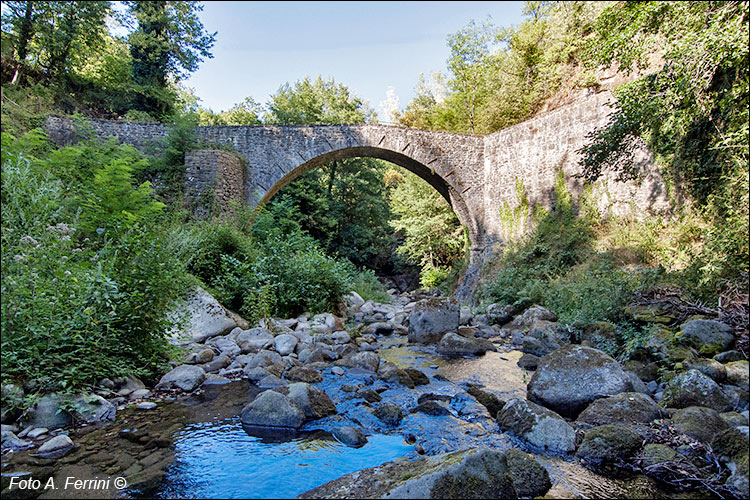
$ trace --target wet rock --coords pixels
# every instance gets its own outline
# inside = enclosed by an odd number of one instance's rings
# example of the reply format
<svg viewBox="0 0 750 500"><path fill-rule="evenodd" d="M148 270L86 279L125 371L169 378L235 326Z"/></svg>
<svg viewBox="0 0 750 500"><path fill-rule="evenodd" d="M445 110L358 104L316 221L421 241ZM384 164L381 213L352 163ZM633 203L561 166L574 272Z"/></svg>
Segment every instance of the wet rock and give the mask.
<svg viewBox="0 0 750 500"><path fill-rule="evenodd" d="M296 346L298 342L298 338L293 335L289 334L282 334L275 337L274 342L274 346L277 353L282 356L286 356L294 352Z"/></svg>
<svg viewBox="0 0 750 500"><path fill-rule="evenodd" d="M212 337L226 334L237 327L236 323L224 308L208 293L200 287L196 287L187 300L177 303L167 316L174 326L168 332L175 343L202 342ZM183 318L187 318L183 323Z"/></svg>
<svg viewBox="0 0 750 500"><path fill-rule="evenodd" d="M62 434L52 438L41 445L37 451L37 454L43 457L58 458L64 455L74 448L74 444L72 441L67 435Z"/></svg>
<svg viewBox="0 0 750 500"><path fill-rule="evenodd" d="M361 429L351 426L345 426L334 429L332 432L333 436L341 443L354 448L359 448L367 443L367 439Z"/></svg>
<svg viewBox="0 0 750 500"><path fill-rule="evenodd" d="M336 414L337 410L335 405L328 395L322 390L309 384L303 382L299 382L288 385L288 394L289 400L296 404L303 412L306 418L311 419L319 419L327 416Z"/></svg>
<svg viewBox="0 0 750 500"><path fill-rule="evenodd" d="M34 427L43 427L51 429L61 428L73 424L72 416L62 408L63 398L57 395L51 394L42 397L31 407L27 410L25 419L26 423Z"/></svg>
<svg viewBox="0 0 750 500"><path fill-rule="evenodd" d="M683 409L677 410L672 416L672 422L677 430L695 439L704 443L709 444L716 434L729 428L729 425L721 418L720 414L711 408L695 406L691 406Z"/></svg>
<svg viewBox="0 0 750 500"><path fill-rule="evenodd" d="M545 468L530 455L520 450L514 448L505 451L506 463L518 496L534 498L544 496L552 486L549 474Z"/></svg>
<svg viewBox="0 0 750 500"><path fill-rule="evenodd" d="M731 384L737 386L745 391L750 391L750 367L747 360L736 361L730 362L724 365L727 377L727 381Z"/></svg>
<svg viewBox="0 0 750 500"><path fill-rule="evenodd" d="M666 415L659 405L648 396L640 393L627 392L612 396L595 400L578 416L577 421L593 425L620 424L624 426L649 423Z"/></svg>
<svg viewBox="0 0 750 500"><path fill-rule="evenodd" d="M340 376L344 375L345 371L343 368L339 367L333 367L331 370L332 373L338 376Z"/></svg>
<svg viewBox="0 0 750 500"><path fill-rule="evenodd" d="M204 349L197 353L195 360L196 364L204 364L209 362L213 360L215 355L213 349L208 348Z"/></svg>
<svg viewBox="0 0 750 500"><path fill-rule="evenodd" d="M452 332L444 334L437 347L437 352L442 355L450 356L478 355L483 354L487 351L496 351L496 347L490 342L484 339L473 339L464 337Z"/></svg>
<svg viewBox="0 0 750 500"><path fill-rule="evenodd" d="M531 354L527 353L522 355L517 362L517 365L522 368L529 371L533 371L537 369L539 363L541 358L538 356Z"/></svg>
<svg viewBox="0 0 750 500"><path fill-rule="evenodd" d="M8 430L4 430L1 435L0 442L0 446L3 451L8 450L19 451L31 448L34 446L32 443L21 439L15 433Z"/></svg>
<svg viewBox="0 0 750 500"><path fill-rule="evenodd" d="M366 402L370 403L374 403L382 401L382 397L376 392L369 389L361 391L357 391L360 397L362 397Z"/></svg>
<svg viewBox="0 0 750 500"><path fill-rule="evenodd" d="M164 375L154 389L161 390L165 390L177 388L187 392L191 391L198 387L205 380L206 374L202 368L194 365L180 365Z"/></svg>
<svg viewBox="0 0 750 500"><path fill-rule="evenodd" d="M380 364L380 357L373 352L362 352L349 357L346 365L350 368L358 368L374 372L377 372Z"/></svg>
<svg viewBox="0 0 750 500"><path fill-rule="evenodd" d="M153 409L157 407L157 404L153 402L141 402L136 405L136 408L140 410L149 410Z"/></svg>
<svg viewBox="0 0 750 500"><path fill-rule="evenodd" d="M681 325L681 334L677 336L675 340L679 344L689 346L695 348L702 354L711 356L720 352L725 351L734 343L733 329L728 325L724 323L712 320L697 319L686 322Z"/></svg>
<svg viewBox="0 0 750 500"><path fill-rule="evenodd" d="M505 404L505 402L501 400L494 395L486 392L475 386L470 386L467 390L467 392L486 408L489 413L493 418L497 417L499 411L501 411Z"/></svg>
<svg viewBox="0 0 750 500"><path fill-rule="evenodd" d="M379 377L386 382L399 384L409 388L415 388L415 382L405 370L400 368L393 363L385 362L379 371Z"/></svg>
<svg viewBox="0 0 750 500"><path fill-rule="evenodd" d="M575 430L556 413L529 401L519 398L513 398L506 402L503 408L497 415L498 422L502 430L511 433L537 447L553 451L566 453L575 450Z"/></svg>
<svg viewBox="0 0 750 500"><path fill-rule="evenodd" d="M507 307L503 305L495 303L488 306L486 310L486 315L487 321L489 325L495 325L502 326L508 323L514 318Z"/></svg>
<svg viewBox="0 0 750 500"><path fill-rule="evenodd" d="M456 332L458 327L460 314L458 301L454 299L440 298L428 298L416 303L410 314L408 336L409 342L422 343L438 343L445 332Z"/></svg>
<svg viewBox="0 0 750 500"><path fill-rule="evenodd" d="M235 340L237 344L241 349L243 353L254 352L270 347L274 343L274 338L271 332L263 328L253 328L248 330L241 330L236 333Z"/></svg>
<svg viewBox="0 0 750 500"><path fill-rule="evenodd" d="M565 416L575 416L593 401L599 398L632 390L632 384L628 376L614 359L600 351L589 347L568 345L542 358L527 387L529 400L543 405Z"/></svg>
<svg viewBox="0 0 750 500"><path fill-rule="evenodd" d="M478 448L424 458L414 461L401 461L389 462L380 466L349 474L302 494L298 498L458 498L516 498L517 494L503 452L486 448Z"/></svg>
<svg viewBox="0 0 750 500"><path fill-rule="evenodd" d="M242 410L241 416L241 420L244 425L264 427L270 427L297 428L301 427L305 419L305 415L303 411L285 395L275 391L267 390L260 394Z"/></svg>
<svg viewBox="0 0 750 500"><path fill-rule="evenodd" d="M447 407L434 400L429 400L419 404L409 412L414 413L420 412L428 415L435 416L440 416L451 415L451 413Z"/></svg>
<svg viewBox="0 0 750 500"><path fill-rule="evenodd" d="M50 429L44 428L33 428L24 436L30 439L36 439L41 436L48 433Z"/></svg>
<svg viewBox="0 0 750 500"><path fill-rule="evenodd" d="M310 383L315 383L322 382L323 378L320 372L310 367L294 367L286 372L285 377L289 380Z"/></svg>
<svg viewBox="0 0 750 500"><path fill-rule="evenodd" d="M428 385L430 382L429 378L421 371L417 369L413 368L405 368L404 370L414 383L415 386L424 385Z"/></svg>
<svg viewBox="0 0 750 500"><path fill-rule="evenodd" d="M623 461L630 459L641 449L642 438L634 432L624 427L616 425L601 425L586 432L584 439L577 451L576 456L590 462L598 463L605 462L609 463Z"/></svg>
<svg viewBox="0 0 750 500"><path fill-rule="evenodd" d="M660 403L666 407L679 408L686 408L690 406L705 406L720 412L732 410L732 406L718 385L711 379L697 370L690 370L673 378L667 385Z"/></svg>
<svg viewBox="0 0 750 500"><path fill-rule="evenodd" d="M404 416L404 414L400 407L391 403L383 403L375 408L373 412L374 415L385 424L390 427L397 427L401 422Z"/></svg>
<svg viewBox="0 0 750 500"><path fill-rule="evenodd" d="M147 389L139 389L135 391L134 391L129 395L128 399L133 400L138 399L142 399L147 398L151 396L151 392Z"/></svg>

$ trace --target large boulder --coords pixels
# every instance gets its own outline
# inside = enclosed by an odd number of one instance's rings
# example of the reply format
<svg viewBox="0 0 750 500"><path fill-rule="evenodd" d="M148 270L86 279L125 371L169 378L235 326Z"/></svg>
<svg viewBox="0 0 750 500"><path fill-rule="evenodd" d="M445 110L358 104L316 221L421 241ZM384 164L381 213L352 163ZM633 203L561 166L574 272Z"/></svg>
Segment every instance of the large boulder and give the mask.
<svg viewBox="0 0 750 500"><path fill-rule="evenodd" d="M254 328L247 330L236 330L235 340L237 344L241 349L243 353L254 352L264 349L273 345L274 338L271 332L264 328Z"/></svg>
<svg viewBox="0 0 750 500"><path fill-rule="evenodd" d="M702 406L714 409L719 412L725 412L733 409L732 405L717 383L697 370L689 370L671 379L667 385L660 403L666 407L679 408L686 408L690 406Z"/></svg>
<svg viewBox="0 0 750 500"><path fill-rule="evenodd" d="M404 412L400 407L392 403L384 403L374 408L373 414L388 427L397 427L401 422L404 417Z"/></svg>
<svg viewBox="0 0 750 500"><path fill-rule="evenodd" d="M731 427L723 420L718 412L710 408L697 406L693 406L678 410L673 414L672 419L675 428L679 431L703 443L710 444L715 435Z"/></svg>
<svg viewBox="0 0 750 500"><path fill-rule="evenodd" d="M380 364L380 358L375 352L361 352L350 357L347 361L346 365L351 368L358 368L374 372L377 372Z"/></svg>
<svg viewBox="0 0 750 500"><path fill-rule="evenodd" d="M640 450L642 443L642 438L634 432L624 427L616 425L601 425L586 432L584 439L577 451L576 456L585 460L596 463L625 461L631 458Z"/></svg>
<svg viewBox="0 0 750 500"><path fill-rule="evenodd" d="M745 391L750 391L750 368L747 360L740 360L727 363L724 367L727 375L727 381L731 384L739 387Z"/></svg>
<svg viewBox="0 0 750 500"><path fill-rule="evenodd" d="M681 324L681 333L677 335L675 340L680 344L692 347L698 350L703 355L711 356L715 354L726 350L733 344L734 340L733 329L727 324L713 320L696 319Z"/></svg>
<svg viewBox="0 0 750 500"><path fill-rule="evenodd" d="M163 376L154 389L161 390L167 390L176 388L188 392L194 390L202 384L206 377L206 373L201 367L193 365L180 365L175 368Z"/></svg>
<svg viewBox="0 0 750 500"><path fill-rule="evenodd" d="M297 498L405 498L428 499L451 498L517 498L517 494L504 452L486 448L477 448L423 458L414 461L400 460L348 474L302 494Z"/></svg>
<svg viewBox="0 0 750 500"><path fill-rule="evenodd" d="M497 416L498 422L502 430L511 433L537 447L557 452L566 453L575 450L575 431L567 422L554 412L522 398L515 398L506 402L504 406Z"/></svg>
<svg viewBox="0 0 750 500"><path fill-rule="evenodd" d="M260 394L242 410L241 416L241 420L244 425L263 427L300 428L304 422L306 416L301 409L286 396L278 392L271 390L267 390Z"/></svg>
<svg viewBox="0 0 750 500"><path fill-rule="evenodd" d="M235 321L224 307L207 292L198 286L187 299L177 303L166 316L173 326L168 332L174 342L178 344L184 344L192 342L202 342L212 337L226 334L238 326Z"/></svg>
<svg viewBox="0 0 750 500"><path fill-rule="evenodd" d="M327 416L336 414L337 410L335 405L328 395L322 390L312 385L302 382L298 382L289 385L283 389L288 390L287 394L290 401L296 404L303 412L306 418L311 419L319 419Z"/></svg>
<svg viewBox="0 0 750 500"><path fill-rule="evenodd" d="M538 305L534 305L527 309L520 315L515 318L509 323L502 328L507 331L518 331L529 330L534 322L539 321L557 322L557 315L552 311Z"/></svg>
<svg viewBox="0 0 750 500"><path fill-rule="evenodd" d="M548 471L532 456L518 449L513 448L505 451L506 462L514 484L517 494L521 497L527 497L532 498L544 496L551 486L551 482Z"/></svg>
<svg viewBox="0 0 750 500"><path fill-rule="evenodd" d="M444 335L440 341L437 348L437 353L447 356L479 355L489 351L496 351L496 347L489 341L485 339L463 337L453 332L449 332Z"/></svg>
<svg viewBox="0 0 750 500"><path fill-rule="evenodd" d="M664 411L655 401L648 396L637 392L627 392L595 400L578 416L577 421L593 425L620 424L625 426L649 423L664 416Z"/></svg>
<svg viewBox="0 0 750 500"><path fill-rule="evenodd" d="M274 342L274 346L277 353L282 356L286 356L294 352L295 348L298 343L298 339L296 336L289 334L282 334L275 337Z"/></svg>
<svg viewBox="0 0 750 500"><path fill-rule="evenodd" d="M24 420L32 427L47 428L51 430L64 427L72 424L73 420L72 415L64 409L64 397L57 395L51 394L42 397L32 406L27 410Z"/></svg>
<svg viewBox="0 0 750 500"><path fill-rule="evenodd" d="M410 313L408 337L409 342L426 343L437 343L446 332L456 332L459 326L460 310L459 302L455 299L439 298L429 298L417 302Z"/></svg>
<svg viewBox="0 0 750 500"><path fill-rule="evenodd" d="M73 399L73 404L75 408L74 415L75 419L79 422L89 424L104 422L110 422L115 420L116 412L116 406L97 394L89 394L91 395L79 396ZM138 391L143 391L143 388Z"/></svg>
<svg viewBox="0 0 750 500"><path fill-rule="evenodd" d="M528 385L527 390L529 400L547 407L565 416L575 416L593 401L599 398L630 391L632 390L632 381L615 360L600 350L578 345L570 345L557 350L542 358Z"/></svg>
<svg viewBox="0 0 750 500"><path fill-rule="evenodd" d="M509 307L498 304L492 304L487 307L486 311L486 315L487 321L490 325L495 325L502 326L506 324L512 320L512 315L509 310Z"/></svg>
<svg viewBox="0 0 750 500"><path fill-rule="evenodd" d="M338 441L347 446L358 448L367 443L367 439L361 429L351 426L344 426L336 428L332 432L332 434Z"/></svg>

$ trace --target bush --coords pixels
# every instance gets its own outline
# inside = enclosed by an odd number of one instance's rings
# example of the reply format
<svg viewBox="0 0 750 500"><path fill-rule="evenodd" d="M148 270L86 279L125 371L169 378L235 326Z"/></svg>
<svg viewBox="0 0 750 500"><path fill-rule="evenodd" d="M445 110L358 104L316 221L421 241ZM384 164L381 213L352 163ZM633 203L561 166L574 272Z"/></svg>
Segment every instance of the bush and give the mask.
<svg viewBox="0 0 750 500"><path fill-rule="evenodd" d="M365 301L370 300L380 303L390 303L392 300L385 287L377 278L373 270L367 269L360 269L362 270L352 272L351 285L352 290L358 293Z"/></svg>

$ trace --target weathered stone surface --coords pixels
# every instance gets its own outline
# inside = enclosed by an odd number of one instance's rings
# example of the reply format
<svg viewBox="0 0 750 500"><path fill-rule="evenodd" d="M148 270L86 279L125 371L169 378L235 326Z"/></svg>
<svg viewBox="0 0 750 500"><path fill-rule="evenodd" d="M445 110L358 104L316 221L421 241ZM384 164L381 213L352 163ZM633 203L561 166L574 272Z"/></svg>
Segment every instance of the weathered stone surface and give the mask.
<svg viewBox="0 0 750 500"><path fill-rule="evenodd" d="M298 498L410 498L421 499L466 498L494 499L499 498L517 498L517 493L503 452L486 448L478 448L424 458L414 461L403 461L389 462L380 466L349 474L302 494Z"/></svg>
<svg viewBox="0 0 750 500"><path fill-rule="evenodd" d="M728 382L733 385L737 386L746 391L750 391L750 368L747 360L736 361L730 362L724 365Z"/></svg>
<svg viewBox="0 0 750 500"><path fill-rule="evenodd" d="M584 439L577 451L576 456L594 463L623 461L631 458L640 450L642 442L642 438L634 432L624 427L615 425L604 425L594 428L586 432Z"/></svg>
<svg viewBox="0 0 750 500"><path fill-rule="evenodd" d="M495 351L496 347L489 341L485 339L469 338L464 337L450 331L444 335L440 341L437 348L438 353L447 356L453 356L476 355L483 354L488 351Z"/></svg>
<svg viewBox="0 0 750 500"><path fill-rule="evenodd" d="M202 342L209 338L228 333L237 326L235 322L224 308L207 292L200 287L196 288L185 301L178 303L167 316L174 326L170 329L168 333L176 343Z"/></svg>
<svg viewBox="0 0 750 500"><path fill-rule="evenodd" d="M540 357L532 354L526 353L518 359L517 365L522 368L527 370L532 371L536 370L540 361Z"/></svg>
<svg viewBox="0 0 750 500"><path fill-rule="evenodd" d="M275 337L274 342L274 346L277 353L282 356L286 356L294 352L296 346L298 342L298 338L293 335L289 334L282 334Z"/></svg>
<svg viewBox="0 0 750 500"><path fill-rule="evenodd" d="M528 497L532 498L544 496L550 488L552 484L547 470L529 454L514 448L505 451L506 463L514 484L517 494L522 497Z"/></svg>
<svg viewBox="0 0 750 500"><path fill-rule="evenodd" d="M557 315L552 311L537 305L533 305L527 309L520 315L515 318L509 323L504 326L503 329L511 331L520 331L530 330L533 323L539 320L544 321L553 322L557 321Z"/></svg>
<svg viewBox="0 0 750 500"><path fill-rule="evenodd" d="M242 352L253 352L268 348L273 345L274 339L272 333L264 328L251 328L253 329L239 331L236 335L235 340L238 345L242 350Z"/></svg>
<svg viewBox="0 0 750 500"><path fill-rule="evenodd" d="M495 325L502 326L506 324L512 320L512 315L506 306L499 304L492 304L487 307L486 312L487 320L490 325Z"/></svg>
<svg viewBox="0 0 750 500"><path fill-rule="evenodd" d="M676 411L672 417L673 424L677 430L695 439L704 443L709 444L716 434L729 428L729 425L721 418L720 414L711 408L696 406L692 406Z"/></svg>
<svg viewBox="0 0 750 500"><path fill-rule="evenodd" d="M312 385L303 382L299 382L288 385L288 398L302 410L306 418L311 419L319 419L327 416L336 414L337 410L335 405L328 395L322 390Z"/></svg>
<svg viewBox="0 0 750 500"><path fill-rule="evenodd" d="M242 410L241 417L242 424L253 426L266 427L300 428L305 419L305 415L301 409L286 396L275 391L267 390L260 394Z"/></svg>
<svg viewBox="0 0 750 500"><path fill-rule="evenodd" d="M309 383L316 383L321 382L323 378L320 372L310 367L293 367L286 372L285 376L288 380Z"/></svg>
<svg viewBox="0 0 750 500"><path fill-rule="evenodd" d="M51 394L42 397L30 408L27 411L24 419L30 426L37 427L44 427L50 429L55 429L71 425L73 421L71 415L61 407L63 400L62 396Z"/></svg>
<svg viewBox="0 0 750 500"><path fill-rule="evenodd" d="M351 426L344 426L336 428L332 431L332 435L341 443L351 447L358 448L366 444L367 443L367 439L361 429Z"/></svg>
<svg viewBox="0 0 750 500"><path fill-rule="evenodd" d="M557 350L542 358L527 387L528 396L531 401L541 404L565 416L575 416L593 401L599 398L632 390L632 382L616 361L601 351L589 347L570 345Z"/></svg>
<svg viewBox="0 0 750 500"><path fill-rule="evenodd" d="M74 444L70 438L67 435L61 434L50 439L41 445L37 451L38 454L43 456L48 455L53 455L57 457L61 456L73 448Z"/></svg>
<svg viewBox="0 0 750 500"><path fill-rule="evenodd" d="M19 451L31 448L34 446L33 443L24 440L18 437L14 432L7 430L3 430L0 439L0 446L4 452L6 449L14 451Z"/></svg>
<svg viewBox="0 0 750 500"><path fill-rule="evenodd" d="M78 422L90 424L101 422L110 422L115 420L116 410L116 406L97 394L91 394L84 396L80 396L73 399L73 403L76 409L74 413L75 418ZM130 394L135 394L145 389L140 389Z"/></svg>
<svg viewBox="0 0 750 500"><path fill-rule="evenodd" d="M404 416L404 414L400 407L392 403L383 403L376 407L373 412L374 415L385 424L390 427L397 427L401 422Z"/></svg>
<svg viewBox="0 0 750 500"><path fill-rule="evenodd" d="M364 352L353 355L349 358L346 365L351 368L359 368L375 372L377 372L380 364L380 357L373 352Z"/></svg>
<svg viewBox="0 0 750 500"><path fill-rule="evenodd" d="M724 323L712 320L697 319L686 322L681 325L681 333L677 336L676 341L681 344L693 347L698 350L701 354L708 355L712 355L726 350L734 343L734 337L732 328Z"/></svg>
<svg viewBox="0 0 750 500"><path fill-rule="evenodd" d="M379 368L379 377L383 380L387 382L400 384L410 388L415 388L415 383L411 376L403 369L390 362L386 362Z"/></svg>
<svg viewBox="0 0 750 500"><path fill-rule="evenodd" d="M245 367L246 371L247 370L258 367L267 368L272 365L282 362L282 358L280 354L276 352L272 351L265 350L261 350L249 361Z"/></svg>
<svg viewBox="0 0 750 500"><path fill-rule="evenodd" d="M693 359L686 360L683 364L684 369L694 369L699 371L712 379L718 383L724 382L727 377L727 371L724 365L714 359L701 358Z"/></svg>
<svg viewBox="0 0 750 500"><path fill-rule="evenodd" d="M575 430L556 413L529 401L519 398L513 398L507 402L497 416L500 427L506 432L510 432L537 447L553 451L566 453L575 450Z"/></svg>
<svg viewBox="0 0 750 500"><path fill-rule="evenodd" d="M492 417L496 418L499 412L506 403L493 394L486 392L475 386L471 386L467 389L467 393L474 397L478 402L484 406Z"/></svg>
<svg viewBox="0 0 750 500"><path fill-rule="evenodd" d="M177 388L187 392L191 391L200 386L205 379L206 374L202 368L194 365L180 365L164 375L154 389L163 390Z"/></svg>
<svg viewBox="0 0 750 500"><path fill-rule="evenodd" d="M667 385L660 403L666 407L679 408L686 408L690 406L705 406L720 412L730 411L733 407L717 383L702 373L696 370L690 370L673 378Z"/></svg>
<svg viewBox="0 0 750 500"><path fill-rule="evenodd" d="M645 424L664 416L663 410L649 396L639 393L627 392L595 400L578 416L577 421L593 425L616 424L626 425Z"/></svg>
<svg viewBox="0 0 750 500"><path fill-rule="evenodd" d="M423 343L437 343L446 332L456 332L459 324L460 310L458 301L454 299L436 298L430 298L418 301L410 313L408 338L410 342Z"/></svg>

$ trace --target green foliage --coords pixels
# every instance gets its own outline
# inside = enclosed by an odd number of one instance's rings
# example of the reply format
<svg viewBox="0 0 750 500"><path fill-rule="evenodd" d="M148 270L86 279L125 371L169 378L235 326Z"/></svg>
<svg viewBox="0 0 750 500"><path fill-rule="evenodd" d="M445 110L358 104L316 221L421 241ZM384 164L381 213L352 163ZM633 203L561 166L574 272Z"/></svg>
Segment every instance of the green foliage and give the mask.
<svg viewBox="0 0 750 500"><path fill-rule="evenodd" d="M440 283L440 277L447 277L448 273L447 269L462 258L465 245L462 228L455 214L447 203L433 188L413 174L403 171L403 181L391 191L391 209L396 217L392 223L393 227L403 234L404 241L396 251L411 262L420 265L423 271L423 280L433 286Z"/></svg>
<svg viewBox="0 0 750 500"><path fill-rule="evenodd" d="M606 65L617 62L622 70L644 69L647 65L647 59L657 46L662 48L664 64L659 71L621 87L617 91L619 108L608 125L592 134L592 142L583 149L582 164L586 178L595 179L608 169L624 179L637 178L639 171L633 157L634 148L643 140L657 154L667 176L684 189L697 204L698 211L708 224L703 253L697 256L694 264L700 271L697 285L709 287L720 279L748 272L748 200L747 196L748 158L748 6L746 2L640 2L611 6L596 21L595 35L587 47L593 63Z"/></svg>
<svg viewBox="0 0 750 500"><path fill-rule="evenodd" d="M160 232L130 218L130 225L99 238L86 238L86 224L79 215L91 209L100 209L113 201L112 196L123 196L116 202L133 201L135 206L119 205L127 213L138 215L150 202L132 193L149 194L129 183L124 155L130 154L106 144L99 151L93 145L84 145L76 152L73 147L52 152L41 133L34 132L18 140L3 133L2 176L2 354L3 376L33 381L40 390L68 390L83 384L91 384L103 377L132 373L149 378L163 370L163 353L167 350L165 314L170 302L181 289L184 272L180 264L166 248ZM90 163L81 166L102 174L99 186L95 180L86 181L73 174L64 162L86 157L84 150L103 161L101 169ZM100 199L79 214L77 201L97 190ZM110 173L117 181L114 186L104 182ZM63 169L54 169L58 159Z"/></svg>
<svg viewBox="0 0 750 500"><path fill-rule="evenodd" d="M359 294L365 301L370 300L380 303L389 303L393 300L383 285L377 278L374 272L370 269L363 268L361 270L354 272L351 278L351 289Z"/></svg>

